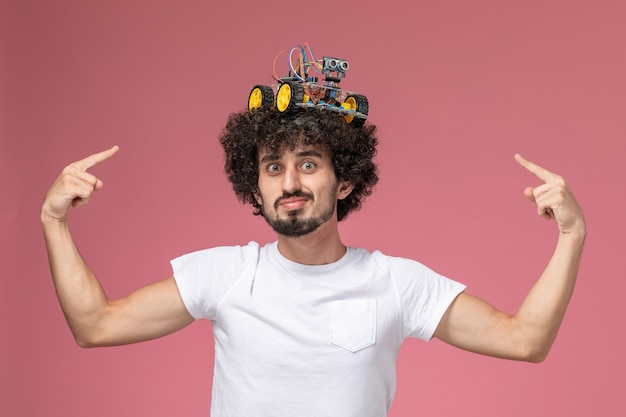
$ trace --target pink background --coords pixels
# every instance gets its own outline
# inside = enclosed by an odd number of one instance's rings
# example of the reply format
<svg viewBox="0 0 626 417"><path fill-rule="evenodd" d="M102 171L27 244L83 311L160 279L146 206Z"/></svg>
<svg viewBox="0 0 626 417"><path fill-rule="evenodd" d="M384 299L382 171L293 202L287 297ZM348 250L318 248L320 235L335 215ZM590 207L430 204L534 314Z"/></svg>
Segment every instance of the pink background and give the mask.
<svg viewBox="0 0 626 417"><path fill-rule="evenodd" d="M209 322L198 322L172 336L142 344L115 348L84 350L75 345L58 306L49 275L38 215L44 193L65 164L118 143L120 154L94 170L106 184L89 207L74 211L71 222L76 241L112 297L122 296L139 286L170 275L169 259L198 248L274 240L265 223L236 201L222 172L222 155L216 138L229 112L243 108L252 85L269 82L276 53L307 41L319 57L325 54L346 58L352 65L342 86L369 96L371 121L380 126L380 185L361 211L341 226L345 243L418 259L440 272L469 284L469 291L513 313L548 259L555 242L556 228L538 218L521 190L538 182L513 161L515 151L567 177L585 211L589 232L578 287L554 348L545 363L536 365L496 360L459 351L438 342L408 341L399 354L398 392L390 416L625 416L624 383L626 342L624 320L624 232L626 124L626 7L623 1L365 1L293 3L282 1L178 1L14 1L0 2L0 217L0 266L0 416L208 416L213 342Z"/></svg>

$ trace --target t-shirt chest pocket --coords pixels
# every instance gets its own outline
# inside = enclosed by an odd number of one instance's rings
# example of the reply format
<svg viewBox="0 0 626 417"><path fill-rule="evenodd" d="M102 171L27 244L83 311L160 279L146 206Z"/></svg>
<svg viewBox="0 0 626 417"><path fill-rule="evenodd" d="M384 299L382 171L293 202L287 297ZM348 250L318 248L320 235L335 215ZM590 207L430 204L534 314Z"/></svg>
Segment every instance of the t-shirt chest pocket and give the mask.
<svg viewBox="0 0 626 417"><path fill-rule="evenodd" d="M353 299L351 300L339 300L331 302L330 307L330 338L331 344L338 346L352 352L356 352L374 344L376 339L376 300L372 299Z"/></svg>

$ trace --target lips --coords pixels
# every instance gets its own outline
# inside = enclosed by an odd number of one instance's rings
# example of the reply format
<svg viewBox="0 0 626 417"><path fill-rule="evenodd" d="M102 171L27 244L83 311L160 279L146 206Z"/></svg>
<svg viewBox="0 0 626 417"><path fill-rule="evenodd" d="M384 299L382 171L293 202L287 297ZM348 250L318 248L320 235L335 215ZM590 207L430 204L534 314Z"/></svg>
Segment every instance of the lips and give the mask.
<svg viewBox="0 0 626 417"><path fill-rule="evenodd" d="M300 209L308 200L308 198L304 197L290 197L292 198L288 198L279 200L279 205L283 208L290 211Z"/></svg>
<svg viewBox="0 0 626 417"><path fill-rule="evenodd" d="M299 191L292 193L285 193L279 198L277 200L274 205L274 209L276 210L280 207L288 211L292 211L297 210L303 207L309 200L313 201L313 196L303 192Z"/></svg>

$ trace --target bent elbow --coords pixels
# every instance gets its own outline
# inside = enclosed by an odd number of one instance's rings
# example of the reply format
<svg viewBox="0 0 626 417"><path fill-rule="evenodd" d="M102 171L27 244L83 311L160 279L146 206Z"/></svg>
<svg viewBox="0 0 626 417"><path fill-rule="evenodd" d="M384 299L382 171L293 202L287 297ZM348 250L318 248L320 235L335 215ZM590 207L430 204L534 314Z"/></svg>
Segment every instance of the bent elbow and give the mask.
<svg viewBox="0 0 626 417"><path fill-rule="evenodd" d="M101 338L96 337L96 333L92 332L88 332L83 329L82 331L73 331L72 334L77 345L81 348L91 348L103 346L105 345L104 340L100 337Z"/></svg>
<svg viewBox="0 0 626 417"><path fill-rule="evenodd" d="M90 348L102 346L106 344L107 330L102 320L98 320L91 318L84 318L81 320L67 320L68 325L76 344L82 348Z"/></svg>
<svg viewBox="0 0 626 417"><path fill-rule="evenodd" d="M84 335L76 334L74 334L74 339L77 345L81 348L86 348L84 349L91 348L99 346L93 340L88 337Z"/></svg>
<svg viewBox="0 0 626 417"><path fill-rule="evenodd" d="M97 344L93 343L87 339L81 338L75 338L75 341L78 346L85 349L96 347L98 346Z"/></svg>
<svg viewBox="0 0 626 417"><path fill-rule="evenodd" d="M547 358L548 354L548 352L538 352L533 354L526 357L524 361L532 363L537 363L537 364L542 362Z"/></svg>
<svg viewBox="0 0 626 417"><path fill-rule="evenodd" d="M526 346L519 358L521 360L526 362L535 363L540 363L544 361L547 357L551 348L551 344L548 345L544 344L531 344Z"/></svg>

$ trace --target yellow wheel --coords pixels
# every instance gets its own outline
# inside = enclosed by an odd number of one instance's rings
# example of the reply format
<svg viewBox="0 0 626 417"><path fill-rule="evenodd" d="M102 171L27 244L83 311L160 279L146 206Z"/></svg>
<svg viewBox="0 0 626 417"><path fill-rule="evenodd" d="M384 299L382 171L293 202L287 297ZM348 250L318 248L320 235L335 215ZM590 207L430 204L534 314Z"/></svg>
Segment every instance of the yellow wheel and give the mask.
<svg viewBox="0 0 626 417"><path fill-rule="evenodd" d="M297 104L303 103L304 97L304 89L302 85L296 82L286 81L281 84L276 95L276 108L280 113L291 112L297 109Z"/></svg>
<svg viewBox="0 0 626 417"><path fill-rule="evenodd" d="M249 112L264 106L269 106L273 104L274 98L274 94L272 88L268 86L260 85L256 85L251 91L249 96L248 105Z"/></svg>
<svg viewBox="0 0 626 417"><path fill-rule="evenodd" d="M342 107L353 112L355 112L344 116L347 123L357 126L362 126L366 119L369 109L368 101L366 97L358 94L354 94L347 97L343 104L342 102ZM366 117L361 117L355 116L354 113L358 113Z"/></svg>

